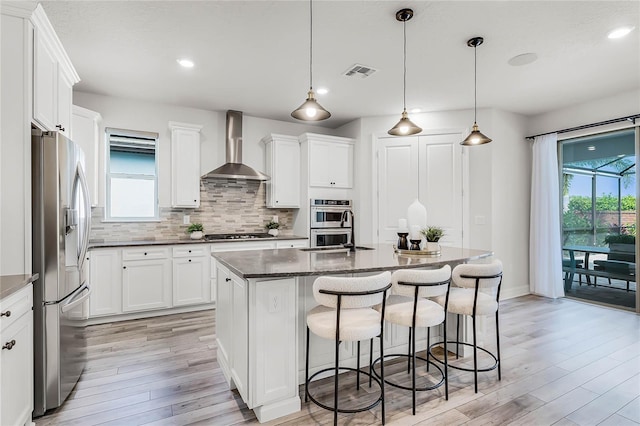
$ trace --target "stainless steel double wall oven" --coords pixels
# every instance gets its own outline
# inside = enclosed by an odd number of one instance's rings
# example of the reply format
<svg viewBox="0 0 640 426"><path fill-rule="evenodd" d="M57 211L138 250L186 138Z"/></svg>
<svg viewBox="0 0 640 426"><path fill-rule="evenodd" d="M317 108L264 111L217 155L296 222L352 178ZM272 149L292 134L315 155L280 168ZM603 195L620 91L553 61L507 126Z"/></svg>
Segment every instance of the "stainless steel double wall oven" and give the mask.
<svg viewBox="0 0 640 426"><path fill-rule="evenodd" d="M351 235L352 221L352 200L310 199L310 231L311 247L336 246L347 244Z"/></svg>

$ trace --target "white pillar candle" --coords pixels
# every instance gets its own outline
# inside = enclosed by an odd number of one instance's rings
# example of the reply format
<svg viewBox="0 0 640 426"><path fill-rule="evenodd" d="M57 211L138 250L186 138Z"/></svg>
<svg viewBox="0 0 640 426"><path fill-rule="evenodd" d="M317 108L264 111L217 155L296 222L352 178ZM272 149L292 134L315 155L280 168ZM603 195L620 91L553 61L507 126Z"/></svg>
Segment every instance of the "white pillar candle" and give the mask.
<svg viewBox="0 0 640 426"><path fill-rule="evenodd" d="M403 218L400 218L398 221L398 232L406 232L408 228L407 227L407 219Z"/></svg>

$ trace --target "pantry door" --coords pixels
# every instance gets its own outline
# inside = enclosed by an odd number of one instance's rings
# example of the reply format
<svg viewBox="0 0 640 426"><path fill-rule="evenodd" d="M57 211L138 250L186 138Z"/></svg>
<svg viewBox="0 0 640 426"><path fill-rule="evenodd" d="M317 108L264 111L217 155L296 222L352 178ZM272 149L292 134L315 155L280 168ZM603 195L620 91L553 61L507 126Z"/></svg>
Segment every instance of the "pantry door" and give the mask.
<svg viewBox="0 0 640 426"><path fill-rule="evenodd" d="M461 132L443 132L426 135L405 137L380 137L377 144L378 170L378 243L395 243L397 239L398 218L406 218L408 206L417 198L427 209L427 225L443 227L446 236L439 242L443 245L464 247L466 243L463 237L463 209L466 204L463 199L463 150L459 143L464 137Z"/></svg>

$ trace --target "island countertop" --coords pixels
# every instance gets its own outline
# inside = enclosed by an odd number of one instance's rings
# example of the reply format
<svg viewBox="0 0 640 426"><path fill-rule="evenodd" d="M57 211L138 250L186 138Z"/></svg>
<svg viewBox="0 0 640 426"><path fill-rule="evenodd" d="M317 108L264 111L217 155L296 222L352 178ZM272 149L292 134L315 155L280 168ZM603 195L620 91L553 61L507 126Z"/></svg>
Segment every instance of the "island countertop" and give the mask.
<svg viewBox="0 0 640 426"><path fill-rule="evenodd" d="M331 274L374 272L410 268L416 268L459 263L491 256L491 251L451 247L441 247L441 254L437 256L407 255L395 253L392 244L374 244L369 246L374 250L357 250L353 252L316 252L293 248L265 250L237 251L212 253L213 257L239 277L247 279L254 278L286 277L293 276L309 276Z"/></svg>

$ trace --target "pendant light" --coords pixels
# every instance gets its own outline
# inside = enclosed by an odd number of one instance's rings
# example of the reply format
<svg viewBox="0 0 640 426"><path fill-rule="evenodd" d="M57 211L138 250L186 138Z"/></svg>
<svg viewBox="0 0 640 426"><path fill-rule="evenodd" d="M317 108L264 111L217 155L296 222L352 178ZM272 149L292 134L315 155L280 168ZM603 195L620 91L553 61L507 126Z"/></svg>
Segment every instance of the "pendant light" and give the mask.
<svg viewBox="0 0 640 426"><path fill-rule="evenodd" d="M299 120L310 121L320 121L328 118L332 115L326 110L316 101L313 89L313 66L312 68L313 60L313 13L312 0L310 0L310 48L309 61L310 87L307 94L307 98L304 103L291 113L291 116Z"/></svg>
<svg viewBox="0 0 640 426"><path fill-rule="evenodd" d="M484 41L482 37L474 37L467 41L467 46L474 48L474 122L471 133L461 142L461 145L468 146L480 145L483 144L490 143L492 140L479 131L479 128L477 124L477 46L481 45Z"/></svg>
<svg viewBox="0 0 640 426"><path fill-rule="evenodd" d="M405 8L400 10L396 13L396 20L403 22L403 59L404 57L403 66L403 110L400 121L392 128L388 132L388 134L396 136L403 136L416 134L421 132L423 130L409 119L406 109L406 22L412 18L414 13L412 9Z"/></svg>

